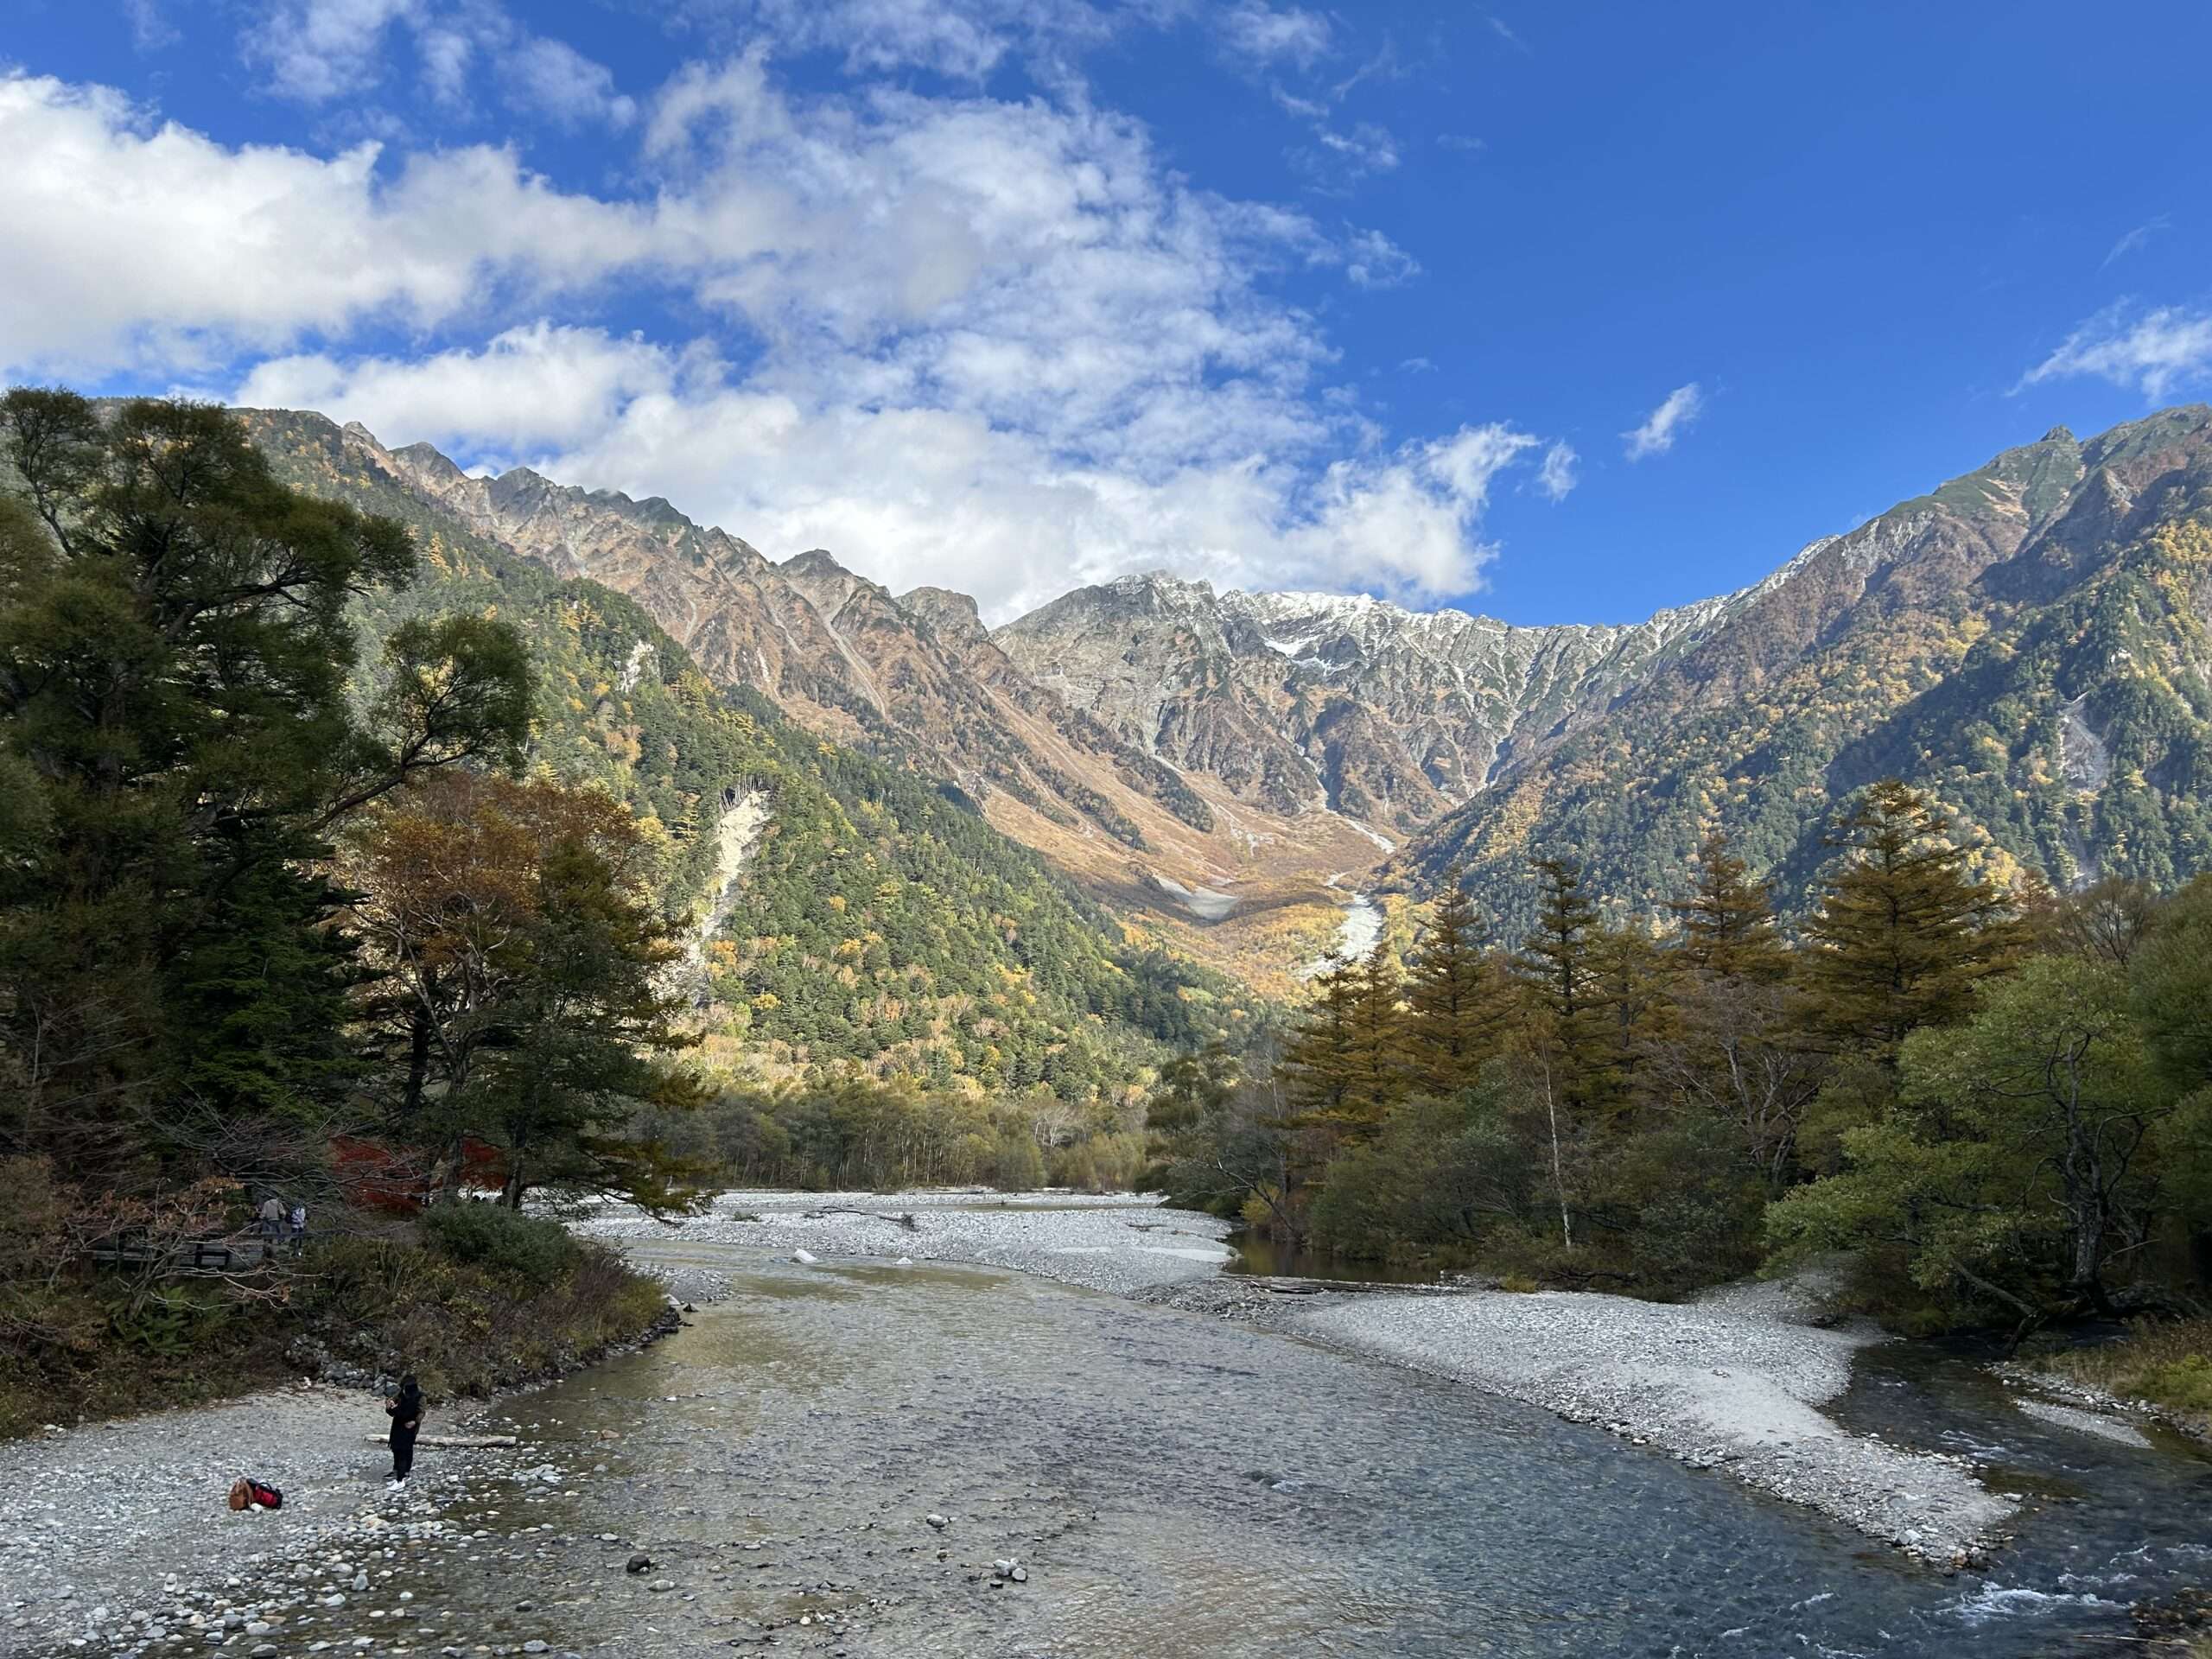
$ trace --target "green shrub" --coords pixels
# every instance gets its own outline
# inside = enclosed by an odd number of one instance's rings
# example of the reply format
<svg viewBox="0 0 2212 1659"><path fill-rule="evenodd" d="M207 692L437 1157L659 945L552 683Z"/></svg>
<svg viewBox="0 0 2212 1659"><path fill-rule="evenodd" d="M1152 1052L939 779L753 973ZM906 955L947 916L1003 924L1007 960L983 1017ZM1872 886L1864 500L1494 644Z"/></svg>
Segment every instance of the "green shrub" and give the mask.
<svg viewBox="0 0 2212 1659"><path fill-rule="evenodd" d="M2212 1413L2212 1362L2202 1354L2193 1354L2166 1363L2152 1365L2144 1371L2140 1386L2143 1396L2158 1403L2191 1412Z"/></svg>
<svg viewBox="0 0 2212 1659"><path fill-rule="evenodd" d="M420 1224L426 1246L449 1260L513 1275L542 1289L574 1270L582 1259L580 1246L558 1222L525 1216L489 1202L441 1205L425 1212Z"/></svg>
<svg viewBox="0 0 2212 1659"><path fill-rule="evenodd" d="M2042 1358L2038 1364L2128 1399L2144 1399L2170 1410L2208 1432L2212 1432L2212 1319L2199 1319L2166 1322L2135 1321L2125 1340L2069 1350Z"/></svg>

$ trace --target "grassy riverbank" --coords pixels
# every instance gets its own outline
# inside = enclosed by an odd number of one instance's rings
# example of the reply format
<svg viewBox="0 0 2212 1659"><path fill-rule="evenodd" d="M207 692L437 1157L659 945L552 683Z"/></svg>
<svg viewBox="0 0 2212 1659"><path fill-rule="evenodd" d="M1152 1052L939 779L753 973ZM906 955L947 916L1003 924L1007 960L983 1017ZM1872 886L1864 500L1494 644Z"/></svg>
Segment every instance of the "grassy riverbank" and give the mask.
<svg viewBox="0 0 2212 1659"><path fill-rule="evenodd" d="M232 1398L308 1374L363 1385L412 1369L435 1397L476 1395L574 1370L609 1348L644 1338L663 1317L666 1302L658 1282L627 1268L612 1249L572 1238L559 1226L474 1205L413 1222L385 1220L314 1244L299 1258L222 1277L137 1278L69 1253L66 1236L40 1240L38 1250L15 1252L0 1288L0 1440L72 1424Z"/></svg>
<svg viewBox="0 0 2212 1659"><path fill-rule="evenodd" d="M2042 1368L2123 1399L2145 1401L2200 1434L2212 1436L2212 1319L2139 1325L2122 1341L2051 1355L2041 1362Z"/></svg>

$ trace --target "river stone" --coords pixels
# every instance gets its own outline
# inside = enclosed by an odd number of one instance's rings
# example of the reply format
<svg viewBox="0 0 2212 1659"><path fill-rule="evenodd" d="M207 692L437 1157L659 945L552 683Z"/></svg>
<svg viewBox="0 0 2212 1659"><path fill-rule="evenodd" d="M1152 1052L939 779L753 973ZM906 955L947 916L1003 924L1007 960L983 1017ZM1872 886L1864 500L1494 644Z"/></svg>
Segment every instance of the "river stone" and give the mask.
<svg viewBox="0 0 2212 1659"><path fill-rule="evenodd" d="M626 1565L626 1572L633 1574L640 1574L652 1569L652 1562L649 1556L642 1552L632 1554Z"/></svg>
<svg viewBox="0 0 2212 1659"><path fill-rule="evenodd" d="M649 1586L651 1592L660 1593L672 1591L676 1586L671 1580L662 1579L652 1581Z"/></svg>

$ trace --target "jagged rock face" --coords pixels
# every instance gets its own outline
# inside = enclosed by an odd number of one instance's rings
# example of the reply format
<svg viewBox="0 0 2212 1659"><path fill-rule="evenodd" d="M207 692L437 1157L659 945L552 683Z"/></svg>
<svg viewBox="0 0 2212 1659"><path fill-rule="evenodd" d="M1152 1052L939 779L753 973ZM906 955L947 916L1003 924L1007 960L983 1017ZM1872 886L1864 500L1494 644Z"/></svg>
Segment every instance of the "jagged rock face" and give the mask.
<svg viewBox="0 0 2212 1659"><path fill-rule="evenodd" d="M817 549L776 565L737 537L694 524L666 503L560 486L526 469L475 479L425 445L389 453L358 426L319 437L488 540L635 598L720 681L755 688L818 730L891 747L990 804L995 819L1120 896L1156 886L1146 861L1202 884L1260 873L1294 842L1303 880L1360 857L1361 833L1413 836L1384 878L1423 891L1457 864L1497 911L1515 913L1531 850L1558 849L1587 860L1597 887L1634 906L1654 910L1707 829L1726 828L1748 858L1800 898L1820 861L1821 823L1841 794L1891 772L1930 788L1992 851L2067 881L2112 868L2172 881L2212 860L2212 410L2171 410L2082 443L2062 428L1843 535L1821 537L1755 586L1623 626L1517 627L1453 609L1417 613L1363 596L1239 593L1156 573L1078 589L994 632L967 596L926 586L894 596Z"/></svg>
<svg viewBox="0 0 2212 1659"><path fill-rule="evenodd" d="M1704 832L1720 827L1754 866L1774 875L1784 906L1802 906L1827 855L1821 835L1836 804L1866 784L1894 774L1932 792L1996 873L2026 865L2062 886L2114 871L2169 886L2212 861L2212 411L2196 405L2123 426L2083 445L2063 428L1849 532L1815 542L1776 575L1737 595L1621 693L1611 708L1505 770L1402 850L1385 879L1425 889L1456 865L1500 912L1521 913L1529 855L1559 850L1585 860L1595 887L1635 909L1656 914Z"/></svg>
<svg viewBox="0 0 2212 1659"><path fill-rule="evenodd" d="M1456 610L1414 613L1363 596L1240 593L1155 573L1075 591L997 631L992 637L1033 679L1170 764L1219 776L1240 796L1281 810L1321 804L1376 824L1409 832L1465 798L1516 757L1596 716L1656 664L1680 652L1734 601L1725 599L1664 613L1634 627L1518 628Z"/></svg>
<svg viewBox="0 0 2212 1659"><path fill-rule="evenodd" d="M1003 792L1057 827L1098 832L1128 850L1147 842L1133 813L1151 810L1202 830L1211 815L1179 776L1031 685L990 641L970 598L925 588L900 601L817 549L775 565L741 539L689 520L665 501L559 486L524 467L491 478L472 477L427 444L386 452L365 429L352 425L342 438L354 462L378 467L476 532L568 575L589 577L637 601L720 682L750 686L820 730L899 747L981 801Z"/></svg>

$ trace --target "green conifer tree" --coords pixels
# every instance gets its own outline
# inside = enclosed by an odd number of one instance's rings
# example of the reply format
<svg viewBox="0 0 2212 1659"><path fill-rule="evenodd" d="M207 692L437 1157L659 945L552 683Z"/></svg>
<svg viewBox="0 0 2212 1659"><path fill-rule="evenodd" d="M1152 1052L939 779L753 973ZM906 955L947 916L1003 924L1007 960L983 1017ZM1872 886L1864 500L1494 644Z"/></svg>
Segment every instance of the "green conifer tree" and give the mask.
<svg viewBox="0 0 2212 1659"><path fill-rule="evenodd" d="M1449 873L1429 920L1421 932L1405 984L1406 1018L1402 1063L1407 1087L1411 1092L1442 1096L1467 1087L1480 1065L1497 1052L1510 1015L1510 1000L1497 963L1487 951L1480 917L1455 868Z"/></svg>
<svg viewBox="0 0 2212 1659"><path fill-rule="evenodd" d="M1597 1105L1611 1091L1615 1039L1607 1027L1597 952L1599 912L1586 889L1578 863L1547 855L1531 861L1540 884L1537 924L1512 959L1513 972L1526 1005L1544 1029L1546 1045L1559 1058L1558 1091L1570 1106L1586 1109Z"/></svg>
<svg viewBox="0 0 2212 1659"><path fill-rule="evenodd" d="M1925 797L1897 779L1887 779L1866 791L1827 839L1841 854L1822 882L1820 907L1806 929L1813 946L1802 963L1808 1025L1834 1047L1891 1065L1904 1038L1919 1027L1954 1022L1967 1013L1974 984L2017 959L2021 939L2005 893L1965 872L1967 851L1950 839L1948 822Z"/></svg>
<svg viewBox="0 0 2212 1659"><path fill-rule="evenodd" d="M1691 893L1669 905L1682 929L1681 955L1686 966L1699 973L1776 983L1788 975L1788 953L1776 926L1770 883L1752 876L1745 862L1735 856L1724 833L1715 830L1701 842Z"/></svg>

